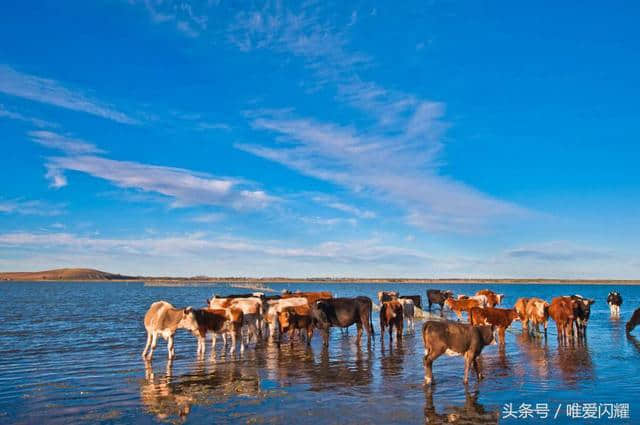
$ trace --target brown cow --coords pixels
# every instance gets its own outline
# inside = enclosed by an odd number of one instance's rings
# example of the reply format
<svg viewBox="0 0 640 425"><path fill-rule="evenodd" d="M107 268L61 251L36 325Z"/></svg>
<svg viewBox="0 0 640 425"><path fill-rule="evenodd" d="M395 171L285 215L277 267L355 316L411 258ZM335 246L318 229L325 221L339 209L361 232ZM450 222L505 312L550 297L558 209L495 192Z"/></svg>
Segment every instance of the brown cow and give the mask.
<svg viewBox="0 0 640 425"><path fill-rule="evenodd" d="M499 336L499 343L503 346L505 343L505 334L506 330L514 320L519 320L519 316L515 309L505 309L488 307L484 308L475 307L470 310L470 321L472 325L490 325L497 328Z"/></svg>
<svg viewBox="0 0 640 425"><path fill-rule="evenodd" d="M528 328L528 323L526 319L526 306L529 299L530 298L526 298L522 297L524 298L518 298L515 303L514 308L518 314L519 315L522 327L523 330Z"/></svg>
<svg viewBox="0 0 640 425"><path fill-rule="evenodd" d="M403 308L402 303L397 300L383 302L380 311L380 317L381 339L384 340L385 327L389 327L389 336L391 342L392 340L392 335L393 327L395 327L398 341L402 338L403 326Z"/></svg>
<svg viewBox="0 0 640 425"><path fill-rule="evenodd" d="M307 306L297 306L295 307L286 307L281 310L278 315L279 333L281 336L285 333L289 332L289 339L292 344L293 342L294 330L300 331L305 330L307 337L306 342L309 346L313 333L313 322L310 315L310 308Z"/></svg>
<svg viewBox="0 0 640 425"><path fill-rule="evenodd" d="M573 322L575 318L574 311L576 307L575 302L569 297L557 297L553 299L551 304L548 309L549 316L556 322L557 331L559 340L566 340L569 336L573 338Z"/></svg>
<svg viewBox="0 0 640 425"><path fill-rule="evenodd" d="M542 324L544 328L545 337L547 334L547 326L549 315L549 303L539 298L533 298L529 299L526 306L526 314L527 330L529 322L535 327L536 332L539 332L539 325ZM533 332L533 327L529 330Z"/></svg>
<svg viewBox="0 0 640 425"><path fill-rule="evenodd" d="M333 298L333 294L329 291L320 291L316 292L299 292L284 294L280 295L282 299L298 297L303 297L307 299L309 306L313 305L316 301L320 300L324 300Z"/></svg>
<svg viewBox="0 0 640 425"><path fill-rule="evenodd" d="M212 356L215 356L215 346L218 332L223 335L224 345L226 348L226 335L230 333L232 342L231 353L235 352L237 338L240 337L241 348L240 352L244 352L244 344L241 336L241 332L243 321L243 313L241 309L232 307L227 309L197 309L193 311L198 325L198 330L193 332L198 339L198 343L197 354L204 356L206 349L206 336L207 332L212 332Z"/></svg>
<svg viewBox="0 0 640 425"><path fill-rule="evenodd" d="M452 298L447 298L444 304L455 313L460 320L462 317L462 312L465 311L469 314L470 310L475 307L480 307L480 302L475 299L465 299L455 300Z"/></svg>
<svg viewBox="0 0 640 425"><path fill-rule="evenodd" d="M167 340L168 358L172 360L175 356L174 343L174 336L177 329L183 328L194 332L198 327L191 307L183 308L175 308L169 303L165 301L159 301L152 304L145 315L144 320L144 324L147 334L147 341L141 356L146 360L151 360L156 346L158 335Z"/></svg>
<svg viewBox="0 0 640 425"><path fill-rule="evenodd" d="M423 326L423 331L425 380L425 384L433 383L432 363L443 354L451 356L464 355L465 362L464 375L464 383L468 383L468 373L471 366L475 369L478 381L483 378L477 359L483 348L494 341L492 326L475 326L449 321L426 321Z"/></svg>
<svg viewBox="0 0 640 425"><path fill-rule="evenodd" d="M504 294L497 294L494 292L488 289L482 289L484 290L477 291L475 295L477 296L481 295L485 295L487 298L487 306L490 307L494 307L497 305L501 304L503 297L504 299Z"/></svg>
<svg viewBox="0 0 640 425"><path fill-rule="evenodd" d="M640 324L640 307L633 312L632 316L625 326L626 332L628 334L630 334L637 325Z"/></svg>

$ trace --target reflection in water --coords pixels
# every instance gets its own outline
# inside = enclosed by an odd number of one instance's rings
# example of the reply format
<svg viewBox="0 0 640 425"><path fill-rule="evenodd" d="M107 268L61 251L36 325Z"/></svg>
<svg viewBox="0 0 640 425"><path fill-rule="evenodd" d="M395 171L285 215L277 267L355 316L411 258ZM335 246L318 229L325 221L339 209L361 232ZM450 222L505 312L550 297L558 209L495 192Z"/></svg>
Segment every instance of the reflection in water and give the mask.
<svg viewBox="0 0 640 425"><path fill-rule="evenodd" d="M192 373L177 377L173 377L173 361L167 361L165 374L157 377L150 362L145 362L145 379L140 386L141 401L147 412L153 415L160 421L174 423L180 423L184 421L191 411L193 405L205 406L227 401L232 397L239 395L257 395L260 391L260 380L254 368L244 367L238 362L231 362L222 364L214 363L207 364L200 360L193 365Z"/></svg>
<svg viewBox="0 0 640 425"><path fill-rule="evenodd" d="M634 336L630 334L626 334L627 336L628 341L633 345L636 350L640 353L640 341Z"/></svg>
<svg viewBox="0 0 640 425"><path fill-rule="evenodd" d="M594 378L593 364L586 340L581 339L569 344L559 344L557 354L555 357L555 365L560 371L563 381L570 386L575 386L580 382L586 380L592 381Z"/></svg>
<svg viewBox="0 0 640 425"><path fill-rule="evenodd" d="M550 373L549 364L549 351L546 338L539 338L531 335L525 331L517 335L516 340L525 356L531 365L537 376L547 379Z"/></svg>
<svg viewBox="0 0 640 425"><path fill-rule="evenodd" d="M443 413L437 413L433 399L433 394L434 390L429 386L425 386L425 396L424 419L425 424L444 424L448 423L476 425L479 424L498 424L499 416L499 411L487 411L484 407L476 401L480 392L476 391L470 392L465 385L465 403L461 406L447 404L447 402L440 400L440 405L445 402Z"/></svg>

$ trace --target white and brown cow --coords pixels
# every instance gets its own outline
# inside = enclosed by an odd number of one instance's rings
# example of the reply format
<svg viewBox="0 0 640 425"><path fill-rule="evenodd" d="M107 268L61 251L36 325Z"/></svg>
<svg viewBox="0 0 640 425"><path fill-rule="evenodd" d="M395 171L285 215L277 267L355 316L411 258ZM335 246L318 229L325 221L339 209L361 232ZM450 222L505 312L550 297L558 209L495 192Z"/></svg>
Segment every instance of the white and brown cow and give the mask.
<svg viewBox="0 0 640 425"><path fill-rule="evenodd" d="M263 303L262 299L257 297L237 298L219 298L214 295L213 298L207 300L210 309L216 309L237 308L243 311L243 328L247 328L247 343L250 343L253 338L257 344L259 334L261 334L263 313Z"/></svg>
<svg viewBox="0 0 640 425"><path fill-rule="evenodd" d="M153 356L153 352L156 346L158 335L167 340L168 358L172 360L175 356L174 345L174 336L177 329L182 328L195 332L199 329L192 307L182 308L176 308L166 301L159 301L153 303L145 315L144 320L144 324L147 334L147 339L145 347L142 353L142 357L147 360L151 360Z"/></svg>
<svg viewBox="0 0 640 425"><path fill-rule="evenodd" d="M276 336L276 332L278 321L278 315L285 309L291 307L310 307L307 298L303 297L289 297L291 298L286 298L270 300L266 300L263 306L264 307L263 314L264 318L269 330L269 337L272 338Z"/></svg>

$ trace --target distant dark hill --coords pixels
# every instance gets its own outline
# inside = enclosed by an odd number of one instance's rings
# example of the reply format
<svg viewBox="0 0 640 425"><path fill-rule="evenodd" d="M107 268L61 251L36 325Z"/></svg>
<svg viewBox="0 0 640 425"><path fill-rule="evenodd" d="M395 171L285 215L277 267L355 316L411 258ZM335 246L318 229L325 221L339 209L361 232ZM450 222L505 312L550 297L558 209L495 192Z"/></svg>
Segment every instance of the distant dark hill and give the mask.
<svg viewBox="0 0 640 425"><path fill-rule="evenodd" d="M0 280L15 280L26 281L49 280L73 280L77 281L104 280L125 280L138 279L135 277L127 276L100 271L99 270L78 268L65 268L60 269L32 272L16 272L0 273Z"/></svg>

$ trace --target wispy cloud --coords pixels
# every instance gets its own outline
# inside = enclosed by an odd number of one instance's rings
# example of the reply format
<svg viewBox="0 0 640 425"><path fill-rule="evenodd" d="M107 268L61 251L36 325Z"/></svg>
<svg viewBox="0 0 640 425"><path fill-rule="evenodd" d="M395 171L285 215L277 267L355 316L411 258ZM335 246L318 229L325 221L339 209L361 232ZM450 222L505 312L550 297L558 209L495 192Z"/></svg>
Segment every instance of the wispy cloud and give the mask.
<svg viewBox="0 0 640 425"><path fill-rule="evenodd" d="M545 262L563 262L582 261L603 260L615 258L611 251L578 245L573 243L562 241L555 241L547 243L532 245L513 249L506 252L507 258L526 259Z"/></svg>
<svg viewBox="0 0 640 425"><path fill-rule="evenodd" d="M39 200L11 199L6 200L0 199L0 213L5 214L33 215L44 216L56 216L64 213L64 205L54 204Z"/></svg>
<svg viewBox="0 0 640 425"><path fill-rule="evenodd" d="M376 239L341 242L332 241L306 247L291 247L279 242L222 237L209 237L201 233L161 237L141 237L128 239L98 238L78 235L70 233L45 233L16 232L0 234L0 247L11 248L55 248L68 251L99 254L104 253L122 255L154 256L176 258L184 256L209 257L213 254L220 257L236 256L245 260L254 255L285 259L289 261L318 262L337 262L343 264L370 264L379 262L393 264L398 263L427 264L435 259L420 251L385 244Z"/></svg>
<svg viewBox="0 0 640 425"><path fill-rule="evenodd" d="M17 112L7 109L4 105L0 104L0 118L6 118L21 121L27 122L37 127L43 128L48 127L54 128L58 126L57 124L46 121L38 118L27 116Z"/></svg>
<svg viewBox="0 0 640 425"><path fill-rule="evenodd" d="M440 163L437 154L441 149L439 132L444 125L438 122L443 112L429 103L406 100L406 105L416 105L412 110L407 106L399 106L396 100L390 104L375 105L381 102L376 95L368 102L374 110L388 108L397 112L387 121L377 121L377 127L362 132L353 127L319 122L308 118L297 118L287 111L265 113L253 117L252 124L254 128L271 132L277 136L280 144L268 147L260 145L238 144L238 148L264 158L281 163L302 173L346 187L357 193L392 201L408 210L407 223L431 231L466 232L479 230L492 218L517 215L524 213L519 207L493 198L455 180L438 174Z"/></svg>
<svg viewBox="0 0 640 425"><path fill-rule="evenodd" d="M207 11L211 2L204 2L198 6L198 11L194 2L182 1L176 2L160 0L129 0L133 4L142 4L153 21L158 24L165 24L170 23L174 25L176 29L185 35L192 38L198 37L208 26L208 20Z"/></svg>
<svg viewBox="0 0 640 425"><path fill-rule="evenodd" d="M197 223L213 223L218 222L224 219L225 215L221 213L209 213L207 214L203 214L195 216L190 218L190 221Z"/></svg>
<svg viewBox="0 0 640 425"><path fill-rule="evenodd" d="M367 210L359 208L355 206L341 202L337 200L333 197L325 195L317 195L312 198L312 200L318 203L326 206L330 208L344 212L355 216L359 218L370 219L375 218L376 214L372 211Z"/></svg>
<svg viewBox="0 0 640 425"><path fill-rule="evenodd" d="M30 131L28 134L32 141L48 148L60 150L68 154L92 154L103 153L106 152L98 148L93 144L86 141L65 136L49 131Z"/></svg>
<svg viewBox="0 0 640 425"><path fill-rule="evenodd" d="M0 65L0 92L10 95L67 109L86 113L124 124L139 124L139 122L126 114L96 100L88 97L79 91L70 89L55 80L40 77L20 72L7 65Z"/></svg>
<svg viewBox="0 0 640 425"><path fill-rule="evenodd" d="M60 180L64 178L63 172L67 170L85 173L108 181L122 188L130 188L160 194L172 199L172 207L180 207L195 205L219 205L236 209L252 209L264 207L275 199L261 190L251 190L243 182L231 179L217 178L205 173L198 173L185 169L151 165L129 161L119 161L91 155L81 155L77 156L57 157L50 157L47 163L48 175L53 181L54 186L62 184Z"/></svg>

